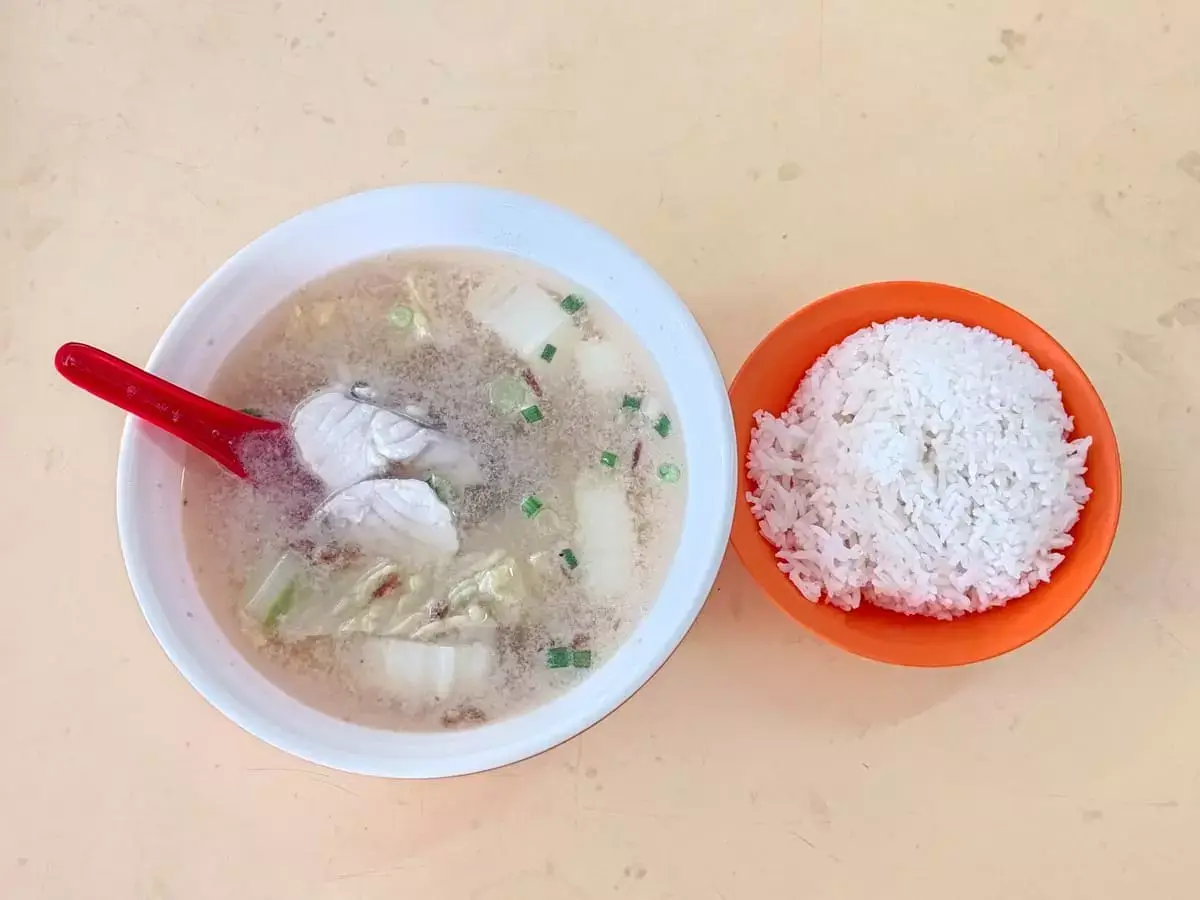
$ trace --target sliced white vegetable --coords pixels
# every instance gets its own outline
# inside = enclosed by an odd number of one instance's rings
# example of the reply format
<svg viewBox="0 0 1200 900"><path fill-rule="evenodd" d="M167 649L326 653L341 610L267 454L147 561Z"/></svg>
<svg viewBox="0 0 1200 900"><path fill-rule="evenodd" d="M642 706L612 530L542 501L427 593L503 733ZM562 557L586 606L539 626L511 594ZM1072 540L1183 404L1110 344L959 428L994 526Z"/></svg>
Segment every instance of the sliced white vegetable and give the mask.
<svg viewBox="0 0 1200 900"><path fill-rule="evenodd" d="M269 623L273 625L295 605L300 587L299 582L307 567L307 561L299 554L293 551L286 551L272 567L245 607L245 613L251 618L261 623Z"/></svg>
<svg viewBox="0 0 1200 900"><path fill-rule="evenodd" d="M426 482L410 479L376 479L360 482L334 494L318 508L315 516L328 524L340 538L356 545L366 552L414 564L450 558L459 550L459 539L449 510Z"/></svg>
<svg viewBox="0 0 1200 900"><path fill-rule="evenodd" d="M582 381L589 390L596 393L614 393L628 389L631 379L628 357L614 343L601 339L590 339L580 343L575 349L575 356Z"/></svg>
<svg viewBox="0 0 1200 900"><path fill-rule="evenodd" d="M467 308L475 318L494 331L507 346L527 361L538 360L546 344L554 344L560 353L572 342L572 335L576 330L570 317L560 307L555 298L535 284L510 274L500 274L489 279L472 293L467 302Z"/></svg>
<svg viewBox="0 0 1200 900"><path fill-rule="evenodd" d="M619 597L632 587L637 544L634 518L622 486L613 480L598 480L589 474L578 479L575 487L576 525L576 552L580 565L577 570L585 588L595 599L607 601Z"/></svg>
<svg viewBox="0 0 1200 900"><path fill-rule="evenodd" d="M643 397L640 411L645 418L649 420L652 425L657 422L660 416L665 412L665 408L662 402L653 395Z"/></svg>
<svg viewBox="0 0 1200 900"><path fill-rule="evenodd" d="M480 693L485 690L496 663L496 652L490 644L481 642L452 645L432 644L398 638L368 638L361 644L362 676L375 687L397 697L422 701Z"/></svg>
<svg viewBox="0 0 1200 900"><path fill-rule="evenodd" d="M338 490L382 474L392 462L404 463L416 474L426 475L436 471L461 488L482 482L482 473L466 445L438 431L426 428L390 410L353 398L338 387L313 394L297 407L291 418L291 431L300 459L332 490Z"/></svg>

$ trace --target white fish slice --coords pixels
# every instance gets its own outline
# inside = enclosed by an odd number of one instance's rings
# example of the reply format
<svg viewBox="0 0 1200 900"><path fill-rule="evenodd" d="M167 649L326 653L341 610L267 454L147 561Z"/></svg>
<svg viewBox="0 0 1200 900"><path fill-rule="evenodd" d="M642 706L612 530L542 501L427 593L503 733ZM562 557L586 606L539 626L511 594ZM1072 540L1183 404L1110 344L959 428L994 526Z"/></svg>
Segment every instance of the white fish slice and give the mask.
<svg viewBox="0 0 1200 900"><path fill-rule="evenodd" d="M391 463L404 463L416 474L440 474L460 488L481 483L482 472L465 444L406 415L349 395L335 388L316 393L301 403L292 414L291 429L299 458L332 490L337 491L384 473Z"/></svg>
<svg viewBox="0 0 1200 900"><path fill-rule="evenodd" d="M338 491L324 501L315 513L315 518L323 521L341 538L360 547L363 551L414 564L419 564L451 558L459 551L459 540L450 511L426 482L409 479L373 479L360 482Z"/></svg>

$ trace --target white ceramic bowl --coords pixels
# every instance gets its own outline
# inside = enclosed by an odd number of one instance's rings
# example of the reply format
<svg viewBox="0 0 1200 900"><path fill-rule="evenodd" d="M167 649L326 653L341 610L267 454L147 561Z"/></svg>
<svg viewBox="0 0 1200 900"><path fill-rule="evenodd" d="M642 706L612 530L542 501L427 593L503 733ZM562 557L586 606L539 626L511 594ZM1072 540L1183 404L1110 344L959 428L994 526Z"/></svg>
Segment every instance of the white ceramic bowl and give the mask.
<svg viewBox="0 0 1200 900"><path fill-rule="evenodd" d="M117 505L120 538L131 583L150 627L175 665L206 700L247 731L296 756L345 771L393 777L430 778L488 770L537 754L587 729L626 700L654 674L682 639L701 608L722 558L730 527L736 481L732 419L723 380L703 333L674 292L637 256L605 232L557 208L523 196L473 186L425 185L374 190L332 202L282 223L239 252L206 281L177 314L153 352L148 368L163 377L202 393L229 352L266 313L303 284L354 261L397 249L463 247L511 254L555 271L605 300L626 321L657 361L675 402L685 438L688 494L681 540L657 602L615 656L572 691L528 713L466 731L439 733L401 733L349 724L301 704L268 681L231 646L202 602L187 562L181 524L182 446L137 420L127 422L119 455Z"/></svg>

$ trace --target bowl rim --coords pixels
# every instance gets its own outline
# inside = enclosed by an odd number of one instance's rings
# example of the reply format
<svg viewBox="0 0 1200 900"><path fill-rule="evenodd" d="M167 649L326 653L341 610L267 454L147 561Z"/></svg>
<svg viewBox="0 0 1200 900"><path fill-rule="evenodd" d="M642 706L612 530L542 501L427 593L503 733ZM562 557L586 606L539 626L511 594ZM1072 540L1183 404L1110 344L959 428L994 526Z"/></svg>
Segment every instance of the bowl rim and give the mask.
<svg viewBox="0 0 1200 900"><path fill-rule="evenodd" d="M738 442L738 492L730 541L738 557L760 589L789 618L825 642L863 658L878 662L917 668L952 667L986 661L1016 650L1046 633L1074 610L1096 581L1109 556L1118 530L1123 493L1119 447L1110 417L1099 392L1070 352L1041 326L1017 310L989 296L956 285L924 280L886 280L852 285L830 293L797 308L771 328L745 358L730 385L731 404L735 412L735 431ZM1103 548L1077 595L1050 617L1012 641L982 650L945 652L932 659L899 644L881 653L872 647L827 632L798 612L813 606L777 568L768 580L761 576L751 558L755 546L774 549L759 530L747 497L749 482L742 439L754 426L738 420L737 397L756 361L769 345L781 340L800 321L825 308L863 294L890 290L928 289L949 291L976 304L998 310L1015 318L1038 335L1070 367L1100 414L1098 428L1092 430L1093 444L1111 447L1114 466L1111 487L1114 511L1109 519L1102 522ZM857 328L903 316L889 315L876 320L867 316ZM796 376L792 392L798 388L807 369ZM938 315L932 318L960 321L953 315ZM1023 350L1018 340L1008 338ZM898 616L903 614L880 610Z"/></svg>
<svg viewBox="0 0 1200 900"><path fill-rule="evenodd" d="M169 453L148 425L127 417L118 453L116 497L118 532L127 574L147 624L172 663L201 696L242 729L296 757L346 772L398 778L439 778L489 770L535 756L586 730L623 704L652 677L681 642L706 601L727 547L736 491L734 429L725 382L711 348L694 317L671 287L637 254L599 227L557 206L521 194L470 184L417 184L381 188L336 199L293 216L254 239L215 270L173 316L151 354L147 369L170 379L182 367L180 345L201 323L214 319L221 293L241 291L249 267L279 265L272 255L291 240L366 216L378 218L381 228L480 235L477 241L449 242L436 238L384 247L388 250L457 247L512 254L548 268L598 295L628 324L662 371L682 420L685 463L692 472L704 472L706 497L696 506L701 484L690 479L680 538L654 603L611 660L574 687L527 712L460 733L397 732L346 723L298 702L269 683L261 689L276 702L302 708L314 732L302 733L264 714L232 689L181 634L181 615L150 572L150 485L142 476L147 462ZM616 299L597 284L637 285L637 296ZM681 359L666 363L647 339L648 328L660 347L679 348ZM547 257L579 258L578 270L567 270L547 262ZM495 746L462 735L497 734ZM284 300L286 292L261 309L255 322ZM179 579L187 581L192 573L185 560ZM393 755L388 750L400 746L418 748ZM256 676L242 659L245 677ZM364 252L350 260L370 258L374 252ZM676 371L687 364L686 382Z"/></svg>

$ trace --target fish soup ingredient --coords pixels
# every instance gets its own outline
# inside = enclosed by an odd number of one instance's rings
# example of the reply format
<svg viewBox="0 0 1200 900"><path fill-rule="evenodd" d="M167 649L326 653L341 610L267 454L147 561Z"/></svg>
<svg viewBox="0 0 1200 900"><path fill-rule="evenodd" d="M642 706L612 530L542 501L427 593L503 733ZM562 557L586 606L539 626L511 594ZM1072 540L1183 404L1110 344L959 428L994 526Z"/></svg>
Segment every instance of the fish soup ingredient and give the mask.
<svg viewBox="0 0 1200 900"><path fill-rule="evenodd" d="M537 359L543 348L552 342L560 350L571 341L575 326L571 319L540 286L502 272L487 281L472 293L467 303L468 310L481 322L487 326L519 356L527 360Z"/></svg>
<svg viewBox="0 0 1200 900"><path fill-rule="evenodd" d="M630 589L636 564L637 542L634 518L623 486L612 480L597 480L585 474L576 483L574 494L576 513L576 543L582 555L580 571L586 590L599 601L606 601Z"/></svg>
<svg viewBox="0 0 1200 900"><path fill-rule="evenodd" d="M291 430L301 461L332 490L338 490L383 473L394 463L403 463L412 474L427 475L435 471L460 486L480 483L483 475L465 444L436 430L418 424L411 416L359 399L338 388L318 391L300 404L291 417Z"/></svg>
<svg viewBox="0 0 1200 900"><path fill-rule="evenodd" d="M531 391L522 378L507 376L495 380L489 385L488 392L490 406L495 414L502 417L514 415L524 408L531 405Z"/></svg>
<svg viewBox="0 0 1200 900"><path fill-rule="evenodd" d="M580 377L585 387L594 393L617 393L629 385L631 376L630 365L627 356L616 343L599 338L590 338L581 342L575 349L575 358Z"/></svg>
<svg viewBox="0 0 1200 900"><path fill-rule="evenodd" d="M246 614L269 629L274 628L281 617L287 613L295 603L298 583L307 567L307 562L302 555L293 551L287 551L270 568L267 574L245 607Z"/></svg>
<svg viewBox="0 0 1200 900"><path fill-rule="evenodd" d="M673 483L678 482L681 476L681 472L678 466L672 463L664 463L658 467L658 477L663 481L667 483Z"/></svg>
<svg viewBox="0 0 1200 900"><path fill-rule="evenodd" d="M481 642L452 645L433 644L399 638L367 638L360 647L360 671L367 681L390 695L426 704L455 697L468 697L484 692L497 661L494 647Z"/></svg>
<svg viewBox="0 0 1200 900"><path fill-rule="evenodd" d="M360 482L334 493L317 510L315 518L326 524L339 539L358 546L365 551L417 563L447 559L458 552L459 540L450 511L427 483L413 479L373 479Z"/></svg>
<svg viewBox="0 0 1200 900"><path fill-rule="evenodd" d="M570 667L572 662L572 652L570 648L564 648L560 647L547 650L546 657L546 662L547 668L553 669Z"/></svg>

